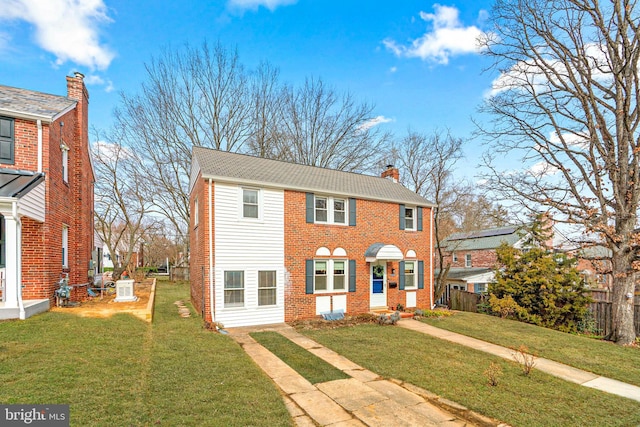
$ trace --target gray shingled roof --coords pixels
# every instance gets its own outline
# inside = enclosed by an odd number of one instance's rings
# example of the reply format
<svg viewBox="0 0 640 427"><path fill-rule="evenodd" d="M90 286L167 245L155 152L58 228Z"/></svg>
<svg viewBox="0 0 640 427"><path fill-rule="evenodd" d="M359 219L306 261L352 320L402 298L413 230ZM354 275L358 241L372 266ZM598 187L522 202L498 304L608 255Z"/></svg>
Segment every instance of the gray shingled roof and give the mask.
<svg viewBox="0 0 640 427"><path fill-rule="evenodd" d="M54 95L23 89L0 85L0 115L7 115L11 117L18 117L51 121L58 115L67 111L74 107L77 101L63 96Z"/></svg>
<svg viewBox="0 0 640 427"><path fill-rule="evenodd" d="M494 249L498 247L503 243L510 245L514 245L528 233L520 226L508 226L465 233L456 233L448 237L442 241L442 246L450 251L490 249Z"/></svg>
<svg viewBox="0 0 640 427"><path fill-rule="evenodd" d="M203 178L210 178L216 181L249 184L312 192L316 192L374 200L379 200L425 206L433 206L433 203L422 197L398 183L386 178L340 171L261 158L200 147L193 147L192 170L201 170Z"/></svg>

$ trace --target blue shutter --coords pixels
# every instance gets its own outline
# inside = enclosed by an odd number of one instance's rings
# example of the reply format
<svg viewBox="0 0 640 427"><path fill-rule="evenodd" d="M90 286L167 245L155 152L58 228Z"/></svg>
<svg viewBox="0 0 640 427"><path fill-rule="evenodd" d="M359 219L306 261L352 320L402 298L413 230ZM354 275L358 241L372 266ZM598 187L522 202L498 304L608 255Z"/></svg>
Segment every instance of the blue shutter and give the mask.
<svg viewBox="0 0 640 427"><path fill-rule="evenodd" d="M313 294L314 292L314 261L312 260L307 260L305 261L306 265L306 289L305 287L306 294Z"/></svg>
<svg viewBox="0 0 640 427"><path fill-rule="evenodd" d="M418 261L418 289L424 289L424 261Z"/></svg>
<svg viewBox="0 0 640 427"><path fill-rule="evenodd" d="M0 118L0 163L14 163L14 120L7 118Z"/></svg>
<svg viewBox="0 0 640 427"><path fill-rule="evenodd" d="M404 261L400 261L399 266L399 290L404 290L405 288L405 279L406 281L405 274L405 263Z"/></svg>
<svg viewBox="0 0 640 427"><path fill-rule="evenodd" d="M314 213L314 194L312 193L306 193L306 222L309 223L314 223L315 216Z"/></svg>
<svg viewBox="0 0 640 427"><path fill-rule="evenodd" d="M349 201L349 226L356 226L356 199L354 198L350 198Z"/></svg>
<svg viewBox="0 0 640 427"><path fill-rule="evenodd" d="M405 230L405 206L404 204L400 204L399 207L399 229L401 230Z"/></svg>
<svg viewBox="0 0 640 427"><path fill-rule="evenodd" d="M474 283L474 292L477 293L481 293L480 287L479 285L481 284L477 283Z"/></svg>
<svg viewBox="0 0 640 427"><path fill-rule="evenodd" d="M417 207L417 231L423 231L423 216L422 207Z"/></svg>
<svg viewBox="0 0 640 427"><path fill-rule="evenodd" d="M349 260L349 292L355 292L356 290L356 261L354 260Z"/></svg>

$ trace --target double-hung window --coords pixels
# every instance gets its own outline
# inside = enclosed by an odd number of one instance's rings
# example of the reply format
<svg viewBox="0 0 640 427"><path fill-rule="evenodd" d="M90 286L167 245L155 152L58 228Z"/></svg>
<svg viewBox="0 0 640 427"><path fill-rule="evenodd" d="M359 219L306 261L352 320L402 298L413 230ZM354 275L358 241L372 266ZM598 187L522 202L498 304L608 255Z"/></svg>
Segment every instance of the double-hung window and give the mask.
<svg viewBox="0 0 640 427"><path fill-rule="evenodd" d="M258 271L258 306L265 306L276 305L276 271Z"/></svg>
<svg viewBox="0 0 640 427"><path fill-rule="evenodd" d="M332 260L316 260L314 263L314 292L346 292L347 274L347 260Z"/></svg>
<svg viewBox="0 0 640 427"><path fill-rule="evenodd" d="M414 215L415 211L414 208L406 207L405 208L404 218L405 224L405 230L414 230L415 228L415 222Z"/></svg>
<svg viewBox="0 0 640 427"><path fill-rule="evenodd" d="M347 224L347 199L319 196L315 196L314 204L315 214L315 222L319 223L338 224Z"/></svg>
<svg viewBox="0 0 640 427"><path fill-rule="evenodd" d="M255 189L242 188L242 218L248 218L259 219L259 201L260 197L259 190Z"/></svg>
<svg viewBox="0 0 640 427"><path fill-rule="evenodd" d="M62 143L60 146L61 151L62 155L62 177L64 182L68 184L69 176L69 166L68 168L69 162L68 156L69 152L69 148L66 144Z"/></svg>
<svg viewBox="0 0 640 427"><path fill-rule="evenodd" d="M244 271L224 271L224 308L235 307L244 307Z"/></svg>
<svg viewBox="0 0 640 427"><path fill-rule="evenodd" d="M469 268L472 267L472 255L470 254L466 254L465 257L465 267Z"/></svg>
<svg viewBox="0 0 640 427"><path fill-rule="evenodd" d="M415 268L416 267L416 263L412 261L405 261L404 266L405 289L413 289L417 287Z"/></svg>

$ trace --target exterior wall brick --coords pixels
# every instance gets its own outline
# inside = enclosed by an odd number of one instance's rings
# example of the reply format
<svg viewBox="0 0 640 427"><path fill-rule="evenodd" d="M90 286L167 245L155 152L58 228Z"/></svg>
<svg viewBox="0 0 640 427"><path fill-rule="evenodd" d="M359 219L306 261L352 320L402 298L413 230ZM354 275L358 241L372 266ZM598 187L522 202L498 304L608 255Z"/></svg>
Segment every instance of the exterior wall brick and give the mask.
<svg viewBox="0 0 640 427"><path fill-rule="evenodd" d="M88 137L88 95L81 76L67 77L68 97L78 101L76 107L51 123L42 123L42 171L45 175L45 222L41 223L26 217L22 217L22 269L23 299L39 299L48 298L54 304L54 292L61 277L68 274L69 284L73 286L72 299L79 300L86 297L86 286L89 281L89 269L93 244L93 197L94 176L90 159ZM38 167L38 130L36 121L15 119L15 161L13 165L1 165L5 167L36 172ZM69 266L62 268L62 224L69 226L68 241L68 252ZM63 181L61 143L69 146L68 165L68 182Z"/></svg>
<svg viewBox="0 0 640 427"><path fill-rule="evenodd" d="M209 272L209 247L208 243L209 229L209 218L214 219L213 213L208 211L209 201L209 195L210 187L209 182L199 177L192 191L190 199L190 272L191 300L193 305L200 313L207 322L212 322L209 286L210 275ZM211 196L213 202L214 193L212 192ZM196 217L198 218L198 224L195 223ZM197 216L196 213L196 199L197 201Z"/></svg>
<svg viewBox="0 0 640 427"><path fill-rule="evenodd" d="M495 267L497 260L497 255L494 249L482 249L480 250L461 250L445 254L445 263L450 262L452 268L462 268L467 267L466 262L466 257L469 253L471 256L471 267L482 267L491 268ZM457 259L454 263L453 256L455 252Z"/></svg>

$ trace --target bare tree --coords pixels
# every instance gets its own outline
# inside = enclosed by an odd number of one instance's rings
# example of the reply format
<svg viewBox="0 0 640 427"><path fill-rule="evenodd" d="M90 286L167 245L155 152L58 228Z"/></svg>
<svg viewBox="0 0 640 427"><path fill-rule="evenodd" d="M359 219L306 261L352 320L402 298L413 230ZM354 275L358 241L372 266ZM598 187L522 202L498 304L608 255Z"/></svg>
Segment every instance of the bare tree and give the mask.
<svg viewBox="0 0 640 427"><path fill-rule="evenodd" d="M143 235L156 227L156 223L150 215L151 203L146 198L139 185L144 178L139 173L137 166L139 160L135 153L127 149L117 142L108 142L97 137L92 146L92 156L96 173L95 196L95 212L96 230L112 257L122 255L121 264L114 263L114 279L118 279L123 270L129 265Z"/></svg>
<svg viewBox="0 0 640 427"><path fill-rule="evenodd" d="M280 107L281 117L281 127L278 132L278 158L295 163L356 172L369 171L380 160L382 150L386 150L389 136L374 125L373 106L366 103L360 103L349 93L339 93L334 89L326 86L321 79L307 79L300 88L285 87Z"/></svg>
<svg viewBox="0 0 640 427"><path fill-rule="evenodd" d="M486 54L493 58L501 74L494 84L493 94L486 100L483 110L493 116L492 124L480 130L491 139L491 154L486 157L491 187L505 197L517 200L530 209L550 208L555 220L582 225L586 232L599 232L612 252L613 286L613 329L608 339L624 345L635 341L633 296L640 249L636 230L640 187L638 177L640 170L640 111L637 104L640 93L639 61L640 57L640 15L636 1L624 0L601 2L594 0L497 0L492 17L495 27L482 41ZM522 162L527 169L516 171L504 171L504 158Z"/></svg>

